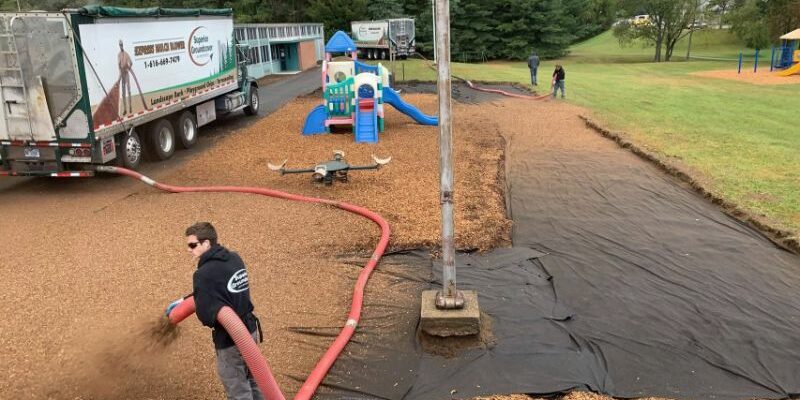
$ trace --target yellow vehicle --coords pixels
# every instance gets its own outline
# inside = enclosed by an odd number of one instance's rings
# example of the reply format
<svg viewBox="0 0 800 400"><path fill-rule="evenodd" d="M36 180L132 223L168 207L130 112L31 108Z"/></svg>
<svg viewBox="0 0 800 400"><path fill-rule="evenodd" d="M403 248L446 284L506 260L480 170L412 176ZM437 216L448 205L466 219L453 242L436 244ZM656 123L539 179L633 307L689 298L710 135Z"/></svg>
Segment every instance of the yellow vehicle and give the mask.
<svg viewBox="0 0 800 400"><path fill-rule="evenodd" d="M649 15L637 15L632 18L632 25L637 26L647 25L651 23Z"/></svg>

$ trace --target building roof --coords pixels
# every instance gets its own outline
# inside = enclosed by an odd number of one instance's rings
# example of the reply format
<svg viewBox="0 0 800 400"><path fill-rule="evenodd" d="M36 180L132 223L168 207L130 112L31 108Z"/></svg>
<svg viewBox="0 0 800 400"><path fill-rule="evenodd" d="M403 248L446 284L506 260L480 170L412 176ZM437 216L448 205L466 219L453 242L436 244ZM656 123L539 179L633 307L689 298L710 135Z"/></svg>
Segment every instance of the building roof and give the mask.
<svg viewBox="0 0 800 400"><path fill-rule="evenodd" d="M131 8L108 6L92 5L88 5L79 9L80 14L96 18L101 17L175 17L198 16L232 16L234 11L230 8L217 9L203 8L189 8L183 9L154 7L148 8Z"/></svg>
<svg viewBox="0 0 800 400"><path fill-rule="evenodd" d="M325 51L328 53L346 53L356 51L356 45L348 35L342 31L337 31L328 41L325 47Z"/></svg>
<svg viewBox="0 0 800 400"><path fill-rule="evenodd" d="M796 29L796 30L790 32L780 37L780 39L791 40L800 40L800 29Z"/></svg>

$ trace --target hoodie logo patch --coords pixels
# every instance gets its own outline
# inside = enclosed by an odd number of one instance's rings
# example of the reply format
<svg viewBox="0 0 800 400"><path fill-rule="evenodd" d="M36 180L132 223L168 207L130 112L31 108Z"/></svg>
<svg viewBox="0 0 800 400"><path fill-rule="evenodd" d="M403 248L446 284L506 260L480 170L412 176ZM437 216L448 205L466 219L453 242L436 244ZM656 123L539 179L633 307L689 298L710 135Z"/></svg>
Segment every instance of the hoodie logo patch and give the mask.
<svg viewBox="0 0 800 400"><path fill-rule="evenodd" d="M231 277L228 282L227 287L228 291L232 293L239 293L249 289L249 283L247 271L245 269L241 269L234 273Z"/></svg>

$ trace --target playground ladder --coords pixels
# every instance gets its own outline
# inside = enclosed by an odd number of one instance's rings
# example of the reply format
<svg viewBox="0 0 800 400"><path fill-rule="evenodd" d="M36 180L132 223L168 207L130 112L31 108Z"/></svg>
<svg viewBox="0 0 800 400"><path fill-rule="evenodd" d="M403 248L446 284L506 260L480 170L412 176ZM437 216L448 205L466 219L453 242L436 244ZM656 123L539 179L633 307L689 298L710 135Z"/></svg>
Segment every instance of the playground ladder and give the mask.
<svg viewBox="0 0 800 400"><path fill-rule="evenodd" d="M29 134L33 140L33 128L31 124L30 109L28 102L28 95L21 66L19 62L19 54L16 44L16 40L12 25L15 17L1 17L0 22L0 101L3 108L3 116L8 134L12 133L11 127L16 121L27 123ZM21 93L22 100L17 100ZM10 96L14 100L7 100Z"/></svg>

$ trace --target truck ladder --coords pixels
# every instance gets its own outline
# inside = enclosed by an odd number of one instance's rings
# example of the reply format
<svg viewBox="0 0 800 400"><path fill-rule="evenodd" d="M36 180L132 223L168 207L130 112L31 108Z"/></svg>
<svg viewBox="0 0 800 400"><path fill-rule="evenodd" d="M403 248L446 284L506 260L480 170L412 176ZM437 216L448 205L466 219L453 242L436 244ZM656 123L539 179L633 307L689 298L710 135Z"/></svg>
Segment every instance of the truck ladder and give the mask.
<svg viewBox="0 0 800 400"><path fill-rule="evenodd" d="M24 82L24 78L19 60L19 55L12 26L15 16L9 20L8 18L0 18L0 100L1 104L4 109L3 116L5 123L10 135L13 121L23 121L27 122L30 138L34 142L33 130L28 102L28 94ZM8 100L9 95L16 94L18 98L21 90L23 100ZM14 111L12 114L12 105L22 105L25 107L13 107Z"/></svg>

